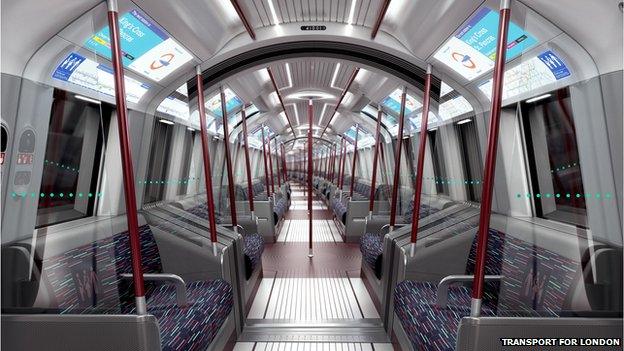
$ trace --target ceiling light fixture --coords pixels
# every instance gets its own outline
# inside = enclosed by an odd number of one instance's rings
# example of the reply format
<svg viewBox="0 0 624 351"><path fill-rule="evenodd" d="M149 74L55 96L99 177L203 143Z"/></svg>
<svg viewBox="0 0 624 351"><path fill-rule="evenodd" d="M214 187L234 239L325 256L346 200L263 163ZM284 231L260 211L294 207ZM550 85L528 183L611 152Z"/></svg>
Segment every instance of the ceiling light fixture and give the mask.
<svg viewBox="0 0 624 351"><path fill-rule="evenodd" d="M100 105L101 103L100 101L81 95L75 94L77 95L74 95L75 98L81 100L92 103Z"/></svg>
<svg viewBox="0 0 624 351"><path fill-rule="evenodd" d="M335 67L330 85L333 88L340 89L340 88L335 86L335 84L337 77L339 71L341 66L341 63L338 62Z"/></svg>
<svg viewBox="0 0 624 351"><path fill-rule="evenodd" d="M289 63L286 63L285 66L288 80L288 84L289 84L287 88L292 88L293 86L291 72Z"/></svg>
<svg viewBox="0 0 624 351"><path fill-rule="evenodd" d="M320 91L299 91L301 92L294 93L287 96L288 99L299 99L310 100L327 99L331 99L335 98L335 96L331 94Z"/></svg>
<svg viewBox="0 0 624 351"><path fill-rule="evenodd" d="M354 16L355 12L355 8L357 1L358 0L352 0L351 5L348 21L348 25L352 25L353 23Z"/></svg>
<svg viewBox="0 0 624 351"><path fill-rule="evenodd" d="M327 103L325 103L323 107L322 111L319 118L319 123L317 124L322 125L323 118L325 114L327 106Z"/></svg>
<svg viewBox="0 0 624 351"><path fill-rule="evenodd" d="M275 25L279 25L279 23L274 5L272 0L268 0L268 2L269 6L273 21Z"/></svg>
<svg viewBox="0 0 624 351"><path fill-rule="evenodd" d="M470 119L465 119L461 120L456 123L458 125L464 124L472 122L472 119L468 118Z"/></svg>
<svg viewBox="0 0 624 351"><path fill-rule="evenodd" d="M553 95L549 93L547 94L546 94L539 96L526 100L526 103L530 103L534 102L548 98L552 96Z"/></svg>
<svg viewBox="0 0 624 351"><path fill-rule="evenodd" d="M173 125L175 123L171 121L166 119L159 119L159 122L162 123L169 125Z"/></svg>
<svg viewBox="0 0 624 351"><path fill-rule="evenodd" d="M298 109L296 104L293 104L293 109L294 107L295 114L297 125L301 124L300 123L298 112Z"/></svg>

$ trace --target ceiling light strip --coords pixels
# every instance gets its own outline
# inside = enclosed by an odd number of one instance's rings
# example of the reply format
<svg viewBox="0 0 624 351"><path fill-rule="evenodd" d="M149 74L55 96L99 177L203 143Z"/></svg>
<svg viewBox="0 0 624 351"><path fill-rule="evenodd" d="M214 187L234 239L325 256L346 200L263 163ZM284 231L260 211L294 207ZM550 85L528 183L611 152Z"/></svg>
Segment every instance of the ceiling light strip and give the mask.
<svg viewBox="0 0 624 351"><path fill-rule="evenodd" d="M340 105L345 97L347 92L350 88L358 73L360 69L361 68L355 68L352 74L349 79L348 83L342 93L328 122L325 126L322 133L320 135L321 139L322 138L327 128L328 128L336 114Z"/></svg>
<svg viewBox="0 0 624 351"><path fill-rule="evenodd" d="M294 135L294 129L292 125L291 120L284 105L283 100L279 91L273 74L270 68L271 67L266 68L273 86L283 110L289 125L292 130Z"/></svg>
<svg viewBox="0 0 624 351"><path fill-rule="evenodd" d="M286 71L288 80L288 87L286 88L291 88L293 87L292 78L290 67L289 63L286 63L285 66Z"/></svg>
<svg viewBox="0 0 624 351"><path fill-rule="evenodd" d="M272 17L274 24L275 25L279 25L279 22L275 8L272 0L268 0L269 7Z"/></svg>
<svg viewBox="0 0 624 351"><path fill-rule="evenodd" d="M256 36L254 31L244 13L240 5L237 0L231 0L231 2L241 21L246 30L252 39L255 40Z"/></svg>
<svg viewBox="0 0 624 351"><path fill-rule="evenodd" d="M348 25L352 25L353 23L353 22L357 0L352 0L351 2L351 6L348 21Z"/></svg>
<svg viewBox="0 0 624 351"><path fill-rule="evenodd" d="M377 35L380 28L382 22L388 9L390 2L390 0L385 0L380 9L380 11L374 25L371 35L371 39L375 39L376 35Z"/></svg>
<svg viewBox="0 0 624 351"><path fill-rule="evenodd" d="M338 73L340 69L342 63L338 62L335 67L335 69L333 73L330 85L332 88L336 88L338 89L340 88L335 86L335 85Z"/></svg>

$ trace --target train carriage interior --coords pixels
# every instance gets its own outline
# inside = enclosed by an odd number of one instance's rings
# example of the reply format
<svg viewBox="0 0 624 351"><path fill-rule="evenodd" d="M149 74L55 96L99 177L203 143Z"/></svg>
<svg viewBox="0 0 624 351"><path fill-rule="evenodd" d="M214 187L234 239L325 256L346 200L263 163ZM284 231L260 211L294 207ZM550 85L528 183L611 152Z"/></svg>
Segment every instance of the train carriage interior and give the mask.
<svg viewBox="0 0 624 351"><path fill-rule="evenodd" d="M623 0L197 0L175 1L121 0L1 0L1 18L1 268L0 347L4 350L240 350L412 350L416 351L563 350L623 350L623 343L623 42Z"/></svg>

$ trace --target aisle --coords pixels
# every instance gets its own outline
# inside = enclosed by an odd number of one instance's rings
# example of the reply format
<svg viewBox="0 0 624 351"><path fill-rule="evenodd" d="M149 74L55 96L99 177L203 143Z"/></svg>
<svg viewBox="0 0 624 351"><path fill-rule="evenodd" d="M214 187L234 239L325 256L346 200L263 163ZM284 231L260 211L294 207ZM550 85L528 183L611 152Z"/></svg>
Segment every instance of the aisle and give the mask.
<svg viewBox="0 0 624 351"><path fill-rule="evenodd" d="M319 198L313 198L313 236L314 258L308 258L308 241L307 198L302 185L293 185L292 204L275 244L267 244L263 256L264 277L252 305L243 333L236 346L236 350L391 350L379 316L360 276L361 255L357 244L344 243L333 221L331 212Z"/></svg>

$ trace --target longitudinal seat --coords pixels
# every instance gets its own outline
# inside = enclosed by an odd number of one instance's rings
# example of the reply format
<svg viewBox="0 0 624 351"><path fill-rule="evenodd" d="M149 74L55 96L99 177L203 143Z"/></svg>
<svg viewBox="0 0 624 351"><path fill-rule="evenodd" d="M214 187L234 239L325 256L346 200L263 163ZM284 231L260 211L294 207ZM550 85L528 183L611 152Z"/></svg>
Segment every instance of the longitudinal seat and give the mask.
<svg viewBox="0 0 624 351"><path fill-rule="evenodd" d="M264 249L264 240L260 234L256 233L251 233L243 235L243 249L247 279L248 279L259 262ZM206 203L202 203L187 210L189 212L203 219L208 220L208 211ZM217 224L221 224L221 217L217 215Z"/></svg>
<svg viewBox="0 0 624 351"><path fill-rule="evenodd" d="M502 275L497 284L492 281L487 284L481 312L481 316L528 317L558 317L565 308L565 304L580 266L578 262L534 244L506 235L499 231L490 230L486 268L486 275ZM417 350L454 350L459 321L470 314L471 289L464 285L450 287L447 292L448 302L444 305L438 305L437 285L425 282L402 281L396 288L394 294L394 306L395 312L413 347ZM472 246L465 273L473 274L476 249L476 240Z"/></svg>
<svg viewBox="0 0 624 351"><path fill-rule="evenodd" d="M360 249L363 259L374 271L377 278L381 278L383 246L383 241L384 235L381 233L364 233L360 239ZM424 204L420 204L420 218L424 218L435 213L439 210ZM402 222L406 224L411 223L413 211L413 200L403 216L403 220Z"/></svg>
<svg viewBox="0 0 624 351"><path fill-rule="evenodd" d="M131 272L131 263L129 237L127 231L67 251L55 256L44 259L42 263L42 279L50 292L51 300L61 314L130 314L135 313L134 299L130 281L122 276ZM147 311L158 319L163 350L178 350L205 349L213 340L231 312L233 305L232 289L230 284L221 279L206 281L194 281L186 284L186 292L187 306L178 305L176 285L146 280L146 293ZM163 269L157 244L149 226L144 224L140 229L142 264L144 273L162 273Z"/></svg>

